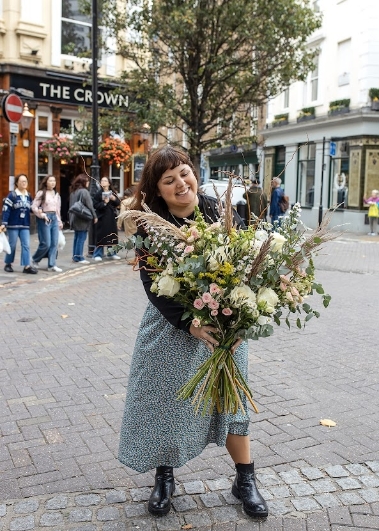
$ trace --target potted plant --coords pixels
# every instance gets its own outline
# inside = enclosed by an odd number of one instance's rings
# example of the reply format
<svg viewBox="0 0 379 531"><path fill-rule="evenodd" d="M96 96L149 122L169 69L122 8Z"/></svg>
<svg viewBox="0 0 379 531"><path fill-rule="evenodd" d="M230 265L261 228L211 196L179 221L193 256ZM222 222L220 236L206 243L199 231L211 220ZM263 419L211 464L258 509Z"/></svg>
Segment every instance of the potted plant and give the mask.
<svg viewBox="0 0 379 531"><path fill-rule="evenodd" d="M331 101L329 105L329 110L328 114L331 116L340 114L344 114L350 112L350 99L343 99L339 100Z"/></svg>
<svg viewBox="0 0 379 531"><path fill-rule="evenodd" d="M379 110L379 88L371 88L369 91L369 96L371 100L371 109L377 111Z"/></svg>
<svg viewBox="0 0 379 531"><path fill-rule="evenodd" d="M105 141L100 144L99 149L99 159L102 160L107 161L110 166L114 164L118 166L128 164L130 161L132 153L129 144L119 139L111 137L107 137Z"/></svg>
<svg viewBox="0 0 379 531"><path fill-rule="evenodd" d="M41 143L39 150L39 154L43 156L47 156L51 155L53 159L61 162L61 164L67 164L73 162L73 158L77 155L77 150L74 142L69 138L65 136L61 136L57 134L54 134L53 137Z"/></svg>
<svg viewBox="0 0 379 531"><path fill-rule="evenodd" d="M302 122L310 120L315 119L315 107L302 108L297 118L297 123Z"/></svg>
<svg viewBox="0 0 379 531"><path fill-rule="evenodd" d="M273 125L273 127L282 126L282 125L286 125L288 124L288 120L289 114L287 113L283 114L279 114L274 116Z"/></svg>

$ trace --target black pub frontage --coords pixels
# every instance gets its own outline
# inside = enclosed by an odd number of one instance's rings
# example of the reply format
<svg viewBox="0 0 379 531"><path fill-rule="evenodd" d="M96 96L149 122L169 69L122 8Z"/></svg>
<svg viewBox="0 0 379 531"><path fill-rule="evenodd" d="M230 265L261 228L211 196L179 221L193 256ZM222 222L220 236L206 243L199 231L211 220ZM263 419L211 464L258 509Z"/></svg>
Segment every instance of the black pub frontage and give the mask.
<svg viewBox="0 0 379 531"><path fill-rule="evenodd" d="M21 131L12 137L17 141L14 150L14 175L25 173L29 179L29 191L34 195L42 178L46 175L53 174L57 180L57 188L62 198L62 219L66 220L67 214L70 183L75 175L84 171L90 172L92 161L92 153L89 147L85 148L69 163L55 160L52 155L44 156L39 153L39 146L56 134L64 134L68 136L82 131L84 126L83 117L83 108L91 109L93 96L90 83L86 77L47 69L24 67L19 67L9 64L2 64L0 68L0 88L4 94L13 89L29 107L30 112L35 116L29 130ZM116 109L128 114L129 98L118 84L102 83L100 78L97 97L99 109ZM2 149L0 159L0 194L2 198L6 196L12 185L9 175L10 169L10 125L1 114L0 127ZM131 166L127 168L115 164L101 163L101 174L110 176L118 192L122 194L123 190L133 183L133 160ZM145 155L146 143L140 141L140 137L137 133L128 141L135 159L140 161Z"/></svg>

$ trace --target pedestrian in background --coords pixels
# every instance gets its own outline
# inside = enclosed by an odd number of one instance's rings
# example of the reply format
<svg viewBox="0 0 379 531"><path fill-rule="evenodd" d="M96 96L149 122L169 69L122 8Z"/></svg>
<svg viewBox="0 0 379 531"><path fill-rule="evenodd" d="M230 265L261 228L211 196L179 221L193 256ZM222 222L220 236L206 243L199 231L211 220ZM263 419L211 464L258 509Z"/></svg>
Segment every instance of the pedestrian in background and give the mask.
<svg viewBox="0 0 379 531"><path fill-rule="evenodd" d="M278 177L274 177L271 182L271 186L270 211L271 222L273 225L276 220L280 224L279 216L283 216L283 213L280 207L280 202L283 198L284 192L281 187L281 179Z"/></svg>
<svg viewBox="0 0 379 531"><path fill-rule="evenodd" d="M30 213L32 202L31 196L27 190L28 184L28 179L25 174L21 174L15 177L15 190L9 193L3 204L2 219L1 229L6 228L8 236L11 253L5 255L5 265L4 270L7 272L14 272L12 265L14 261L18 237L20 239L21 247L21 252L20 265L24 266L23 273L30 274L34 274L38 273L37 269L31 266L30 243Z"/></svg>
<svg viewBox="0 0 379 531"><path fill-rule="evenodd" d="M104 247L108 248L106 256L113 259L121 259L111 247L118 244L118 234L116 218L117 213L116 209L120 204L120 200L112 185L110 178L106 176L101 178L100 183L101 188L95 194L93 201L98 220L96 227L96 246L92 258L96 261L102 261L104 254Z"/></svg>
<svg viewBox="0 0 379 531"><path fill-rule="evenodd" d="M123 198L120 205L120 213L118 223L117 225L119 230L123 230L127 239L128 239L132 236L137 232L137 228L135 223L132 219L128 218L121 219L124 212L133 208L133 203L135 203L135 187L130 187L125 190ZM135 258L126 262L129 264L134 265L136 261Z"/></svg>
<svg viewBox="0 0 379 531"><path fill-rule="evenodd" d="M370 197L364 200L365 204L369 205L368 214L370 229L369 235L373 236L377 235L378 226L379 210L379 191L375 189L371 193Z"/></svg>
<svg viewBox="0 0 379 531"><path fill-rule="evenodd" d="M240 397L246 411L239 409L236 414L218 414L216 410L209 416L196 415L190 401L177 401L177 392L197 371L200 364L209 357L209 350L219 344L213 334L217 330L211 326L194 327L191 321L183 320L184 308L179 304L151 292L152 278L148 275L146 260L141 250L140 263L140 274L149 302L139 329L132 359L120 439L119 460L133 469L143 473L155 467L155 484L148 503L148 511L156 516L168 514L171 506L171 498L175 490L173 468L180 467L201 453L209 443L225 446L236 466L236 477L232 492L241 499L245 512L251 516L266 517L268 513L267 504L256 487L254 465L251 461L249 431L249 417L245 397ZM151 210L179 228L194 217L196 205L208 223L216 222L219 218L216 199L198 193L198 181L194 166L186 153L171 146L166 146L152 154L144 167L136 196L136 210L143 210L141 203L143 193L145 203ZM248 350L247 342L238 341L232 348L236 365L247 379ZM233 219L238 226L244 225L236 211Z"/></svg>
<svg viewBox="0 0 379 531"><path fill-rule="evenodd" d="M32 212L36 215L39 245L32 258L32 265L38 269L40 260L47 256L48 260L48 271L61 272L63 270L56 265L59 231L63 226L61 219L61 199L59 193L55 191L56 183L56 179L53 175L49 175L42 180L40 187L32 204Z"/></svg>
<svg viewBox="0 0 379 531"><path fill-rule="evenodd" d="M267 216L267 206L268 202L266 193L263 190L258 179L254 179L247 193L243 194L243 197L248 200L250 209L250 214L249 225L252 221L254 224L254 218L250 217L252 213L258 218L266 220Z"/></svg>
<svg viewBox="0 0 379 531"><path fill-rule="evenodd" d="M74 231L73 252L72 261L83 264L89 264L90 262L84 259L84 244L87 237L88 231L92 223L97 223L97 217L95 212L90 194L88 190L89 184L89 177L84 172L75 178L71 186L70 201L70 208L76 201L80 201L91 211L93 218L89 220L83 219L72 213L69 213L70 227Z"/></svg>

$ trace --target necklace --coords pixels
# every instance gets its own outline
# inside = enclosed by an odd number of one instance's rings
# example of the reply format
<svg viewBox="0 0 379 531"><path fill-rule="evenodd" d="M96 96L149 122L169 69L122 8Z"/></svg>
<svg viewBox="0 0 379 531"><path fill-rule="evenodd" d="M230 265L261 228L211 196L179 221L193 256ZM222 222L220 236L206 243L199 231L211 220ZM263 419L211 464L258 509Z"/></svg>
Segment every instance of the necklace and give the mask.
<svg viewBox="0 0 379 531"><path fill-rule="evenodd" d="M177 226L180 227L184 224L182 223L180 223L176 217L169 211L169 213L171 217ZM183 218L181 219L186 219L184 218Z"/></svg>

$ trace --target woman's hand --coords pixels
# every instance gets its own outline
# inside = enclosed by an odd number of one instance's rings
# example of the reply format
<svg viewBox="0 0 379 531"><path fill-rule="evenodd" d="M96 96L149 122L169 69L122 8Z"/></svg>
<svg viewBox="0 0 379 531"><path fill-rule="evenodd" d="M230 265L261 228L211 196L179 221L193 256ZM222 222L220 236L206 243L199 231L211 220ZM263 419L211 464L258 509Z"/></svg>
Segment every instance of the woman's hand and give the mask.
<svg viewBox="0 0 379 531"><path fill-rule="evenodd" d="M98 222L98 218L96 216L93 221L94 225L95 224Z"/></svg>
<svg viewBox="0 0 379 531"><path fill-rule="evenodd" d="M105 197L103 200L105 204L108 204L110 199L110 197Z"/></svg>
<svg viewBox="0 0 379 531"><path fill-rule="evenodd" d="M191 324L189 332L196 338L204 342L207 347L213 352L215 346L216 348L219 344L216 338L214 338L212 334L217 333L218 329L210 325L206 325L198 327L196 327Z"/></svg>
<svg viewBox="0 0 379 531"><path fill-rule="evenodd" d="M240 337L233 345L231 348L231 353L234 354L237 349L241 344L242 343L242 339Z"/></svg>

